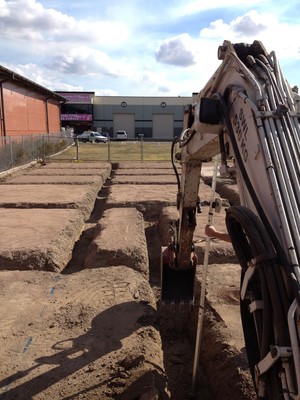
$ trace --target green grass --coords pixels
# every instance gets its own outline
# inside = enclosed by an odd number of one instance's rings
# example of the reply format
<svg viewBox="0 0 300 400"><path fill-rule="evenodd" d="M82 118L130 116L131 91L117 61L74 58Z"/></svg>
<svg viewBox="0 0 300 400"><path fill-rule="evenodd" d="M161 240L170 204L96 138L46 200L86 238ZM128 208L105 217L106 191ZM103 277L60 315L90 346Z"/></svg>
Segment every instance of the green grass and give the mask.
<svg viewBox="0 0 300 400"><path fill-rule="evenodd" d="M143 144L139 141L125 141L123 142L97 143L92 144L90 143L79 143L78 150L78 156L77 153L76 145L70 147L62 153L52 157L52 161L65 160L94 161L109 161L113 162L118 161L171 161L171 142L143 142Z"/></svg>

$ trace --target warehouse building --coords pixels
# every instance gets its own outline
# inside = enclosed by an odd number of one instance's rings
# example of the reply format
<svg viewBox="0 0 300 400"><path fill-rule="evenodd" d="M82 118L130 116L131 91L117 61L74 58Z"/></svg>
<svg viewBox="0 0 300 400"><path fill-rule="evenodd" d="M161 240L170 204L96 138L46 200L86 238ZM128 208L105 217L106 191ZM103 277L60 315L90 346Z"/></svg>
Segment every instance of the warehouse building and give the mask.
<svg viewBox="0 0 300 400"><path fill-rule="evenodd" d="M192 103L194 97L157 97L113 96L95 96L94 92L56 92L68 100L62 107L62 125L66 128L73 128L76 134L88 129L92 129L107 134L113 138L118 130L126 130L129 139L138 138L141 134L146 138L151 138L159 140L164 139L171 139L176 136L179 136L182 130L184 110L187 105Z"/></svg>
<svg viewBox="0 0 300 400"><path fill-rule="evenodd" d="M44 134L58 134L61 130L60 106L65 100L62 96L45 88L26 78L0 65L0 139L9 136Z"/></svg>
<svg viewBox="0 0 300 400"><path fill-rule="evenodd" d="M62 127L67 130L72 129L76 135L77 134L81 133L85 130L91 129L94 125L93 120L93 106L95 94L94 92L56 92L65 98L66 102L61 106L61 119Z"/></svg>

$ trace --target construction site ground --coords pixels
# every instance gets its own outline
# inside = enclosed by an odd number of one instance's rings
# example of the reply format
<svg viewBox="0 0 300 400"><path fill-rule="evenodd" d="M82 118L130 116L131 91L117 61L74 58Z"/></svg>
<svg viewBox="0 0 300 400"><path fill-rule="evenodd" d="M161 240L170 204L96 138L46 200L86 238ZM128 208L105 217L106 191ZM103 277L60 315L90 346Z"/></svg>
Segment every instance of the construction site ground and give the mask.
<svg viewBox="0 0 300 400"><path fill-rule="evenodd" d="M208 163L203 166L199 193L203 212L197 215L197 225L194 238L198 264L196 273L195 304L191 308L160 304L160 268L161 248L168 245L170 238L169 224L178 217L176 205L177 182L170 162L121 162L114 164L96 162L52 163L44 165L37 164L1 177L0 188L0 400L92 399L105 400L153 400L161 399L184 400L247 400L255 398L246 358L239 312L239 284L240 270L231 244L211 239L203 331L196 388L192 393L192 377L199 298L202 281L204 252L207 245L204 229L207 222L211 190L209 184L213 171L213 163ZM218 178L217 193L223 199L224 208L213 216L214 225L225 232L225 207L238 202L237 186L231 181L222 181Z"/></svg>

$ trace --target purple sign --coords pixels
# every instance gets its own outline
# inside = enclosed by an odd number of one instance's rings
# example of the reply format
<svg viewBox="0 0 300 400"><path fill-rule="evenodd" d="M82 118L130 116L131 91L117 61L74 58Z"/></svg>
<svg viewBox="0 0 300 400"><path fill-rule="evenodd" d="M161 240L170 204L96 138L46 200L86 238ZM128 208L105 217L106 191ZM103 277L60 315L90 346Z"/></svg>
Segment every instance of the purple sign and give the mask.
<svg viewBox="0 0 300 400"><path fill-rule="evenodd" d="M60 93L60 95L66 98L68 102L73 103L91 103L91 94L83 93Z"/></svg>
<svg viewBox="0 0 300 400"><path fill-rule="evenodd" d="M61 120L64 121L92 121L92 114L61 114Z"/></svg>

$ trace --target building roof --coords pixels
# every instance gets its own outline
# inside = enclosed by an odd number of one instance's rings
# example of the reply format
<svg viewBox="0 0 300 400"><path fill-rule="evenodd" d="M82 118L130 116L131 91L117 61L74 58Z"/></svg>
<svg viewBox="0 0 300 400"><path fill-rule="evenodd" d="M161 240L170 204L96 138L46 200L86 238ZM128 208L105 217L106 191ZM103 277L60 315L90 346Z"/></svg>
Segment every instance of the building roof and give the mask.
<svg viewBox="0 0 300 400"><path fill-rule="evenodd" d="M32 81L13 71L5 67L0 65L0 83L4 82L5 81L15 81L19 83L19 84L23 86L27 86L31 87L37 91L43 93L49 97L54 98L59 101L64 102L66 101L66 99L58 94Z"/></svg>

